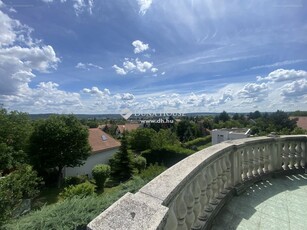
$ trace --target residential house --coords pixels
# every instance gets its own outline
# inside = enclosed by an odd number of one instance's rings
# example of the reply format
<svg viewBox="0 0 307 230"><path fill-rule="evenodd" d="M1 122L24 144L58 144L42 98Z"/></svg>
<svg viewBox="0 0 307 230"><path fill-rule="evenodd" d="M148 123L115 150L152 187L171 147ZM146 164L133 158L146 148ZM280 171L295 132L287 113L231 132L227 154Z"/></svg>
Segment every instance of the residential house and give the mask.
<svg viewBox="0 0 307 230"><path fill-rule="evenodd" d="M128 124L122 125L117 125L116 131L116 135L117 137L121 137L125 131L128 132L133 131L131 130L135 130L139 128L140 128L140 124L136 123L132 123Z"/></svg>
<svg viewBox="0 0 307 230"><path fill-rule="evenodd" d="M250 129L240 128L234 128L228 129L225 128L221 129L216 129L212 130L211 134L212 136L212 145L220 143L227 140L233 140L245 138L250 136L251 131Z"/></svg>
<svg viewBox="0 0 307 230"><path fill-rule="evenodd" d="M64 176L66 177L68 176L87 175L91 178L91 172L94 166L98 164L107 164L109 160L118 150L120 146L120 142L116 140L109 135L105 133L105 132L98 128L90 128L89 131L89 143L92 149L91 155L90 155L82 166L76 167L70 168L72 167L66 167L64 170Z"/></svg>
<svg viewBox="0 0 307 230"><path fill-rule="evenodd" d="M301 117L290 117L290 119L295 119L296 121L297 126L303 129L307 130L307 117L299 116Z"/></svg>

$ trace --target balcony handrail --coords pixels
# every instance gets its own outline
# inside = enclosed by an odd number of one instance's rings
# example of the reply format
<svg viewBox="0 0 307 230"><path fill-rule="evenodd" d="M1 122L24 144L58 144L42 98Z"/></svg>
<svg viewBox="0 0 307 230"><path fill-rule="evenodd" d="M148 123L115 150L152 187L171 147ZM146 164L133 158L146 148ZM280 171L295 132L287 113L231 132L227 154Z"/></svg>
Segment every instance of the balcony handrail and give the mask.
<svg viewBox="0 0 307 230"><path fill-rule="evenodd" d="M256 137L224 142L199 151L179 162L162 173L144 186L135 194L128 193L111 206L88 224L87 228L92 230L105 229L204 229L210 226L212 220L227 200L233 195L234 191L239 191L251 183L278 172L291 172L299 170L305 170L307 159L307 135L290 135L277 137Z"/></svg>

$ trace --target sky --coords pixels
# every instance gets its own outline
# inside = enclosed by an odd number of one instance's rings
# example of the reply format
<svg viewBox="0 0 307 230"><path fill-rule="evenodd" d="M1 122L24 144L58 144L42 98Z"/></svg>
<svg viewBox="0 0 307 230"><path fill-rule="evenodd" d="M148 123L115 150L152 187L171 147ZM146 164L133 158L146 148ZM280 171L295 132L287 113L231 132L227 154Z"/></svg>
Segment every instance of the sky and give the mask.
<svg viewBox="0 0 307 230"><path fill-rule="evenodd" d="M119 113L127 109L135 113L158 112L178 113L197 112L251 112L256 110L269 112L279 110L288 111L307 110L307 1L297 0L132 0L0 0L0 105L9 110L17 110L30 113L59 113L92 114Z"/></svg>

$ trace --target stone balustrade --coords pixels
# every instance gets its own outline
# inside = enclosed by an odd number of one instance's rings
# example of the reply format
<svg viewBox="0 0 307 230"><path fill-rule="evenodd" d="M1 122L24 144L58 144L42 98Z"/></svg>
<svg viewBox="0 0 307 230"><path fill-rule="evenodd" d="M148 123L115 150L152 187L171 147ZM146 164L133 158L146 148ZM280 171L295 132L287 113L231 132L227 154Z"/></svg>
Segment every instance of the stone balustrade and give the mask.
<svg viewBox="0 0 307 230"><path fill-rule="evenodd" d="M216 215L223 206L235 193L239 194L250 184L270 176L282 173L295 173L299 171L305 171L307 156L307 135L297 135L293 136L265 137L249 138L224 142L202 150L188 157L167 170L140 189L136 194L128 193L116 202L87 225L88 230L109 229L131 229L135 230L154 229L207 229Z"/></svg>

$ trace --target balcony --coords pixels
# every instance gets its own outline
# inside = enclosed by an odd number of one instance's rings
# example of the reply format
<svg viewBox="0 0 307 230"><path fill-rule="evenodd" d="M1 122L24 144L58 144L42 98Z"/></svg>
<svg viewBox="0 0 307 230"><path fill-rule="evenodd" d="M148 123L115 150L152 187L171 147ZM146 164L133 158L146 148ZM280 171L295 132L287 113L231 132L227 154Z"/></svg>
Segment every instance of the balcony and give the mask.
<svg viewBox="0 0 307 230"><path fill-rule="evenodd" d="M135 194L128 193L111 206L88 224L87 228L91 230L106 229L195 229L210 229L213 225L213 229L223 229L223 225L229 227L235 215L237 222L233 224L233 228L247 226L249 220L251 226L256 227L255 223L262 224L256 221L266 213L260 207L270 207L271 212L267 214L275 215L279 207L288 208L285 198L289 188L285 187L286 180L293 192L302 193L298 188L298 182L306 189L307 180L306 179L305 168L307 157L307 135L296 136L266 137L250 138L225 142L210 147L196 153L176 164L147 184ZM246 212L242 212L238 205L248 203L250 205L245 208ZM293 201L299 207L303 208L297 201Z"/></svg>

